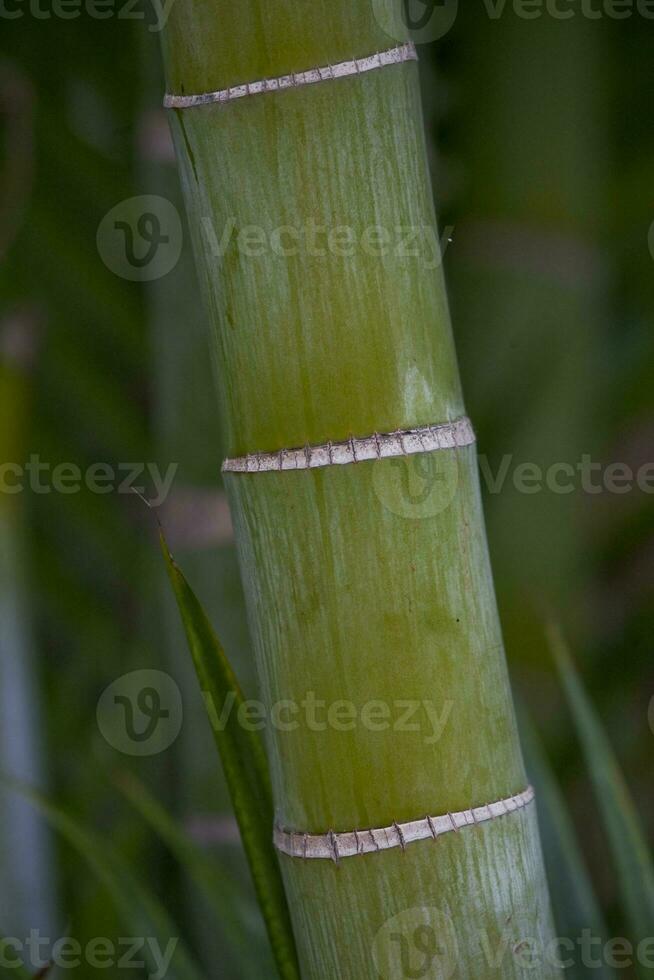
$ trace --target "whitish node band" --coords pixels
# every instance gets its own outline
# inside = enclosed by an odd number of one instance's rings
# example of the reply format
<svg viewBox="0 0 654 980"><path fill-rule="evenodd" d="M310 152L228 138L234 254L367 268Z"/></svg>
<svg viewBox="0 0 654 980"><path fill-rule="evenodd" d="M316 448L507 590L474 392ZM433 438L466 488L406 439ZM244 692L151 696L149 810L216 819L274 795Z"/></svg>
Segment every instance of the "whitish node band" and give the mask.
<svg viewBox="0 0 654 980"><path fill-rule="evenodd" d="M165 94L163 103L165 108L191 108L208 104L223 104L250 96L285 90L365 73L387 66L418 59L416 48L411 42L365 57L311 69L304 71L242 84L216 91L193 95Z"/></svg>
<svg viewBox="0 0 654 980"><path fill-rule="evenodd" d="M523 809L533 802L535 795L533 788L529 785L522 793L471 809L425 818L405 823L394 823L387 827L338 833L330 832L320 835L292 832L276 827L274 831L274 844L278 850L292 857L323 859L330 859L337 863L340 859L399 847L403 850L410 844L421 840L432 839L436 841L445 834L459 831L463 828L482 824Z"/></svg>
<svg viewBox="0 0 654 980"><path fill-rule="evenodd" d="M475 442L475 435L470 420L464 416L452 422L406 430L399 430L389 433L377 433L364 437L353 437L344 441L269 452L254 453L239 457L227 458L221 467L224 472L250 473L305 469L362 462L468 446Z"/></svg>

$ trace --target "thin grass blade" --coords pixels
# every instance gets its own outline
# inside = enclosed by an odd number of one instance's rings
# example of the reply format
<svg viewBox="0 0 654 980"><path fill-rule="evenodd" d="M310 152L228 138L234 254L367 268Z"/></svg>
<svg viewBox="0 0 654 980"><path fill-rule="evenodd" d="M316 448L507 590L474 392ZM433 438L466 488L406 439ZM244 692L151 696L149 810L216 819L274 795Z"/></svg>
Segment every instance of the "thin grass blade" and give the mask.
<svg viewBox="0 0 654 980"><path fill-rule="evenodd" d="M142 955L147 962L151 972L159 973L162 963L157 961L153 953L154 940L158 945L158 950L165 955L171 955L170 966L166 975L171 980L205 980L179 934L179 930L155 895L136 878L127 863L107 839L87 829L40 793L13 780L6 780L8 784L24 795L44 816L53 828L58 831L85 861L113 899L117 911L130 935L145 939Z"/></svg>
<svg viewBox="0 0 654 980"><path fill-rule="evenodd" d="M605 963L592 967L583 961L578 942L584 930L590 930L593 936L606 940L609 934L577 839L572 821L539 736L525 709L521 707L518 713L522 744L530 780L535 789L538 803L538 819L553 910L558 937L568 940L569 956L561 950L561 959L573 961L566 969L567 980L614 980L616 973Z"/></svg>
<svg viewBox="0 0 654 980"><path fill-rule="evenodd" d="M201 605L169 552L164 536L160 533L161 546L206 705L209 712L216 744L220 755L249 865L279 972L283 980L295 980L299 975L294 940L280 872L272 841L273 823L273 809L269 774L264 749L257 733L239 723L239 708L244 699L236 677Z"/></svg>
<svg viewBox="0 0 654 980"><path fill-rule="evenodd" d="M636 809L614 753L595 710L581 683L560 630L552 625L548 632L550 644L580 740L616 867L627 923L636 944L651 937L654 920L654 867ZM654 968L639 962L637 966L638 976L654 977Z"/></svg>
<svg viewBox="0 0 654 980"><path fill-rule="evenodd" d="M263 973L270 974L269 949L267 945L262 949L251 929L246 928L249 915L248 900L239 882L215 860L193 842L140 781L128 773L122 773L117 781L120 789L147 823L161 839L205 896L214 913L225 926L224 935L229 944L242 977L257 980Z"/></svg>

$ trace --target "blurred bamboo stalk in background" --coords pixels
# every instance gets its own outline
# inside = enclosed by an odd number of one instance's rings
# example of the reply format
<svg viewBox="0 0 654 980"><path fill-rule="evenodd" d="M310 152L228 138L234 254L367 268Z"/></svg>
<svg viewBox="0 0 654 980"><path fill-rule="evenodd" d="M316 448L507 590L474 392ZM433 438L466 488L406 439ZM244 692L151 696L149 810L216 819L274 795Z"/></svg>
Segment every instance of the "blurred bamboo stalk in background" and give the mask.
<svg viewBox="0 0 654 980"><path fill-rule="evenodd" d="M262 693L270 722L267 733L280 843L305 839L294 856L280 854L303 977L395 977L402 956L454 967L459 977L519 977L524 971L513 945L528 936L543 949L553 933L533 804L463 829L405 845L402 824L452 814L516 797L526 791L488 559L478 485L476 455L465 418L442 275L432 248L438 240L426 159L416 67L403 37L389 38L367 3L336 0L327 9L298 1L202 4L181 0L173 8L164 44L168 91L185 103L191 96L322 68L321 81L229 101L174 109L173 128L200 280L210 314L226 455L239 458L226 474ZM397 847L340 857L337 834L362 837L375 828L387 828ZM405 445L420 439L408 430L441 425L451 447L404 456ZM404 53L397 63L362 71L359 60L390 50ZM312 859L311 835L325 835L331 860ZM532 974L540 980L557 975L556 967L544 961ZM277 470L260 453L279 453ZM396 715L414 707L411 726ZM327 238L314 248L316 226ZM350 61L346 78L333 67ZM392 22L390 1L381 20Z"/></svg>
<svg viewBox="0 0 654 980"><path fill-rule="evenodd" d="M0 323L0 460L3 472L0 490L0 773L28 785L43 786L45 772L40 689L33 647L26 553L23 489L15 478L17 466L22 470L27 454L27 431L31 394L31 369L37 341L38 316L33 309L16 309ZM35 928L50 936L55 926L52 840L42 818L23 796L0 785L0 824L2 831L0 854L0 921L5 935L26 936Z"/></svg>
<svg viewBox="0 0 654 980"><path fill-rule="evenodd" d="M458 48L461 85L459 157L464 175L462 206L448 258L463 377L477 425L484 465L489 533L506 641L511 656L541 670L546 654L542 626L543 608L556 609L574 630L588 631L591 617L585 603L591 554L589 508L596 500L583 489L578 465L585 455L596 460L600 382L599 354L606 317L609 268L601 246L608 219L603 191L608 129L604 75L604 26L578 17L564 23L548 16L526 22L508 10L498 22L471 10L462 10ZM518 490L512 480L525 467L551 473L551 481L539 492Z"/></svg>
<svg viewBox="0 0 654 980"><path fill-rule="evenodd" d="M463 162L462 214L448 258L463 377L479 426L487 473L498 475L510 453L511 467L499 493L487 481L486 508L503 625L510 658L529 691L539 692L530 704L545 728L560 729L560 720L541 693L550 662L542 622L544 608L552 608L585 637L591 625L585 602L592 558L589 542L588 498L547 488L539 493L520 493L511 480L519 466L573 465L598 450L593 424L601 390L597 367L606 313L608 271L600 245L607 218L603 189L608 122L601 67L605 62L603 26L578 19L564 24L547 16L527 24L508 11L499 23L466 10L463 14L459 37L462 135L458 158ZM544 839L546 865L555 912L565 913L570 901L572 862L563 871L550 823ZM570 939L589 927L598 935L608 934L595 909L569 932L557 921L557 935ZM575 964L571 977L587 975L582 965ZM542 768L528 752L527 764Z"/></svg>

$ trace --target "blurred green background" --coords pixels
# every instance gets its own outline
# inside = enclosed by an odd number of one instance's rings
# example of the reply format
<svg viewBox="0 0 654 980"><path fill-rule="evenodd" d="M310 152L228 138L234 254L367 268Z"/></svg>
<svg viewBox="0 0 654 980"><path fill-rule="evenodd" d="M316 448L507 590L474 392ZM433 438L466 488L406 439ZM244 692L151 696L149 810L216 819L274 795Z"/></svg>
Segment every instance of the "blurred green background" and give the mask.
<svg viewBox="0 0 654 980"><path fill-rule="evenodd" d="M136 6L129 14L65 19L51 9L16 5L5 8L0 58L2 129L0 355L0 463L48 463L40 484L12 494L18 471L4 468L0 510L0 768L43 792L119 852L171 915L208 977L272 976L272 968L202 703L164 576L151 514L129 490L57 492L48 482L57 464L70 463L82 473L100 462L126 478L125 464L152 464L134 483L154 497L152 474L176 466L172 489L160 511L175 555L211 614L248 695L256 696L231 531L219 474L221 456L208 342L193 270L162 98L158 37L151 11ZM613 462L639 470L654 459L654 234L651 22L640 16L526 20L507 9L495 19L481 3L466 5L444 37L420 48L425 117L441 231L447 229L444 261L468 411L477 429L491 551L514 688L535 723L574 819L611 935L625 935L625 925L597 811L544 639L543 622L554 616L567 631L581 673L619 758L649 836L654 837L653 775L654 469L644 490L588 492L576 474L570 492L519 492L512 481L518 465L594 462L596 484ZM0 931L8 937L30 935L119 938L126 935L120 905L65 838L54 834L28 801L6 789L0 801ZM171 272L149 281L130 281L108 266L97 229L109 210L138 195L159 195L181 213L181 256ZM168 674L181 693L170 746L133 756L97 706L104 690L120 678L142 669ZM214 904L125 792L129 773L164 806L219 882ZM78 975L123 975L83 964Z"/></svg>

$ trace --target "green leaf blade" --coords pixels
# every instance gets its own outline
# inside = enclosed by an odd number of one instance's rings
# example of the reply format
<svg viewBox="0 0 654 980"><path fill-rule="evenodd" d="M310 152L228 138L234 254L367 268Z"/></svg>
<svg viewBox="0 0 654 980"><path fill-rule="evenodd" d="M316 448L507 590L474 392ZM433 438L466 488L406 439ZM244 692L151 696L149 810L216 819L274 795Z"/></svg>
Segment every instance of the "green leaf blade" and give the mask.
<svg viewBox="0 0 654 980"><path fill-rule="evenodd" d="M160 538L162 550L203 695L210 715L214 737L223 766L234 809L258 898L280 975L285 980L297 980L299 972L291 924L280 871L272 841L273 823L273 808L269 774L264 750L257 733L239 722L239 708L245 701L235 675L201 605L169 552L164 536L161 531ZM225 714L224 709L228 703L232 709Z"/></svg>

